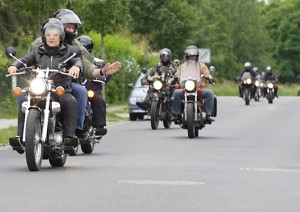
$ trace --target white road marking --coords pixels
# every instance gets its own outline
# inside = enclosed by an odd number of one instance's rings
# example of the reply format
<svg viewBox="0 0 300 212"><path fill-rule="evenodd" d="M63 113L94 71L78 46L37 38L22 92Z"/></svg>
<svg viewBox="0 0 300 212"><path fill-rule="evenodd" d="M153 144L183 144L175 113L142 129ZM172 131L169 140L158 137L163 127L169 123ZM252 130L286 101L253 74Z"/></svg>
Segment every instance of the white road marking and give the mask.
<svg viewBox="0 0 300 212"><path fill-rule="evenodd" d="M253 171L268 172L288 172L299 173L300 171L300 170L287 169L279 168L240 168L240 170L245 171Z"/></svg>
<svg viewBox="0 0 300 212"><path fill-rule="evenodd" d="M198 185L202 185L206 184L204 182L194 181L180 181L162 180L118 180L117 183L131 184L148 185L174 185L189 186Z"/></svg>

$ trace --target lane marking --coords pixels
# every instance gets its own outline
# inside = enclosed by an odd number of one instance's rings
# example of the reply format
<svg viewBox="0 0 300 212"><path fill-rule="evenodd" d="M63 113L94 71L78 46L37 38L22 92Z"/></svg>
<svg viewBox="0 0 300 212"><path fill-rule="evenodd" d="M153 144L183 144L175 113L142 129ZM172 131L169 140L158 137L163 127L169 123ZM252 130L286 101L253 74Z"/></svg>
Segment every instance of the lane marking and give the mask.
<svg viewBox="0 0 300 212"><path fill-rule="evenodd" d="M291 172L295 173L299 173L300 171L298 170L287 169L279 168L240 168L240 170L245 171L253 171L268 172L284 172L291 173Z"/></svg>
<svg viewBox="0 0 300 212"><path fill-rule="evenodd" d="M131 184L146 185L172 185L189 186L198 185L202 185L206 184L204 182L194 181L179 181L161 180L118 180L117 183Z"/></svg>

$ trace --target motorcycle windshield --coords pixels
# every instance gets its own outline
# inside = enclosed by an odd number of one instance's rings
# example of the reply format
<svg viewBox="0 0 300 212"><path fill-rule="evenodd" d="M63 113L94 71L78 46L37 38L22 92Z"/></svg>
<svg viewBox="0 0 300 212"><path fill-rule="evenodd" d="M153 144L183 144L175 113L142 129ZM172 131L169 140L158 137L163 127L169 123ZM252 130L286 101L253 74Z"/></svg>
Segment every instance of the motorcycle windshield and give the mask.
<svg viewBox="0 0 300 212"><path fill-rule="evenodd" d="M180 84L188 79L192 79L197 81L195 82L199 82L201 81L200 72L200 67L198 62L192 61L187 61L181 65L181 69Z"/></svg>
<svg viewBox="0 0 300 212"><path fill-rule="evenodd" d="M249 79L250 78L251 80L252 77L250 73L248 72L244 72L241 78L242 79Z"/></svg>

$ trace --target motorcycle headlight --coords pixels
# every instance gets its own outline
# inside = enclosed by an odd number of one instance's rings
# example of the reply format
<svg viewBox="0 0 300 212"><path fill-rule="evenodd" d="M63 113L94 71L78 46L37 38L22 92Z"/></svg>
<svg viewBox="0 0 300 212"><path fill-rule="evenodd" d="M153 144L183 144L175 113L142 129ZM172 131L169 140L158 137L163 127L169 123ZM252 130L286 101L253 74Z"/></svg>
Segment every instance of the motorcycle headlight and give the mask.
<svg viewBox="0 0 300 212"><path fill-rule="evenodd" d="M162 82L158 80L157 80L153 83L153 87L157 90L160 90L162 87Z"/></svg>
<svg viewBox="0 0 300 212"><path fill-rule="evenodd" d="M255 86L259 87L257 86L259 86L259 82L257 81L255 81Z"/></svg>
<svg viewBox="0 0 300 212"><path fill-rule="evenodd" d="M37 78L36 78L32 80L30 84L30 92L35 95L41 95L45 93L47 89L47 87L46 83L43 79Z"/></svg>
<svg viewBox="0 0 300 212"><path fill-rule="evenodd" d="M252 80L249 78L246 80L247 84L251 84Z"/></svg>
<svg viewBox="0 0 300 212"><path fill-rule="evenodd" d="M185 89L188 91L194 91L195 90L195 86L196 86L194 81L189 80L185 82Z"/></svg>
<svg viewBox="0 0 300 212"><path fill-rule="evenodd" d="M267 87L271 89L274 87L273 84L274 83L268 83Z"/></svg>

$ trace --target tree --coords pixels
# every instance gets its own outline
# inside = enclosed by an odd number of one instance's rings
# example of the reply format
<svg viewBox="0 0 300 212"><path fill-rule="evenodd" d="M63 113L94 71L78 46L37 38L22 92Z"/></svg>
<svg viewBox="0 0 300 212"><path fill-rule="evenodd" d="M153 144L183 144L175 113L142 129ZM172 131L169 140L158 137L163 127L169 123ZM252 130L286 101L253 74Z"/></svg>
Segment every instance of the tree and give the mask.
<svg viewBox="0 0 300 212"><path fill-rule="evenodd" d="M128 0L88 0L84 1L78 0L74 0L73 5L79 16L82 20L83 26L84 31L88 31L92 30L97 32L101 34L101 58L105 59L104 39L106 35L115 33L126 25L128 17Z"/></svg>

